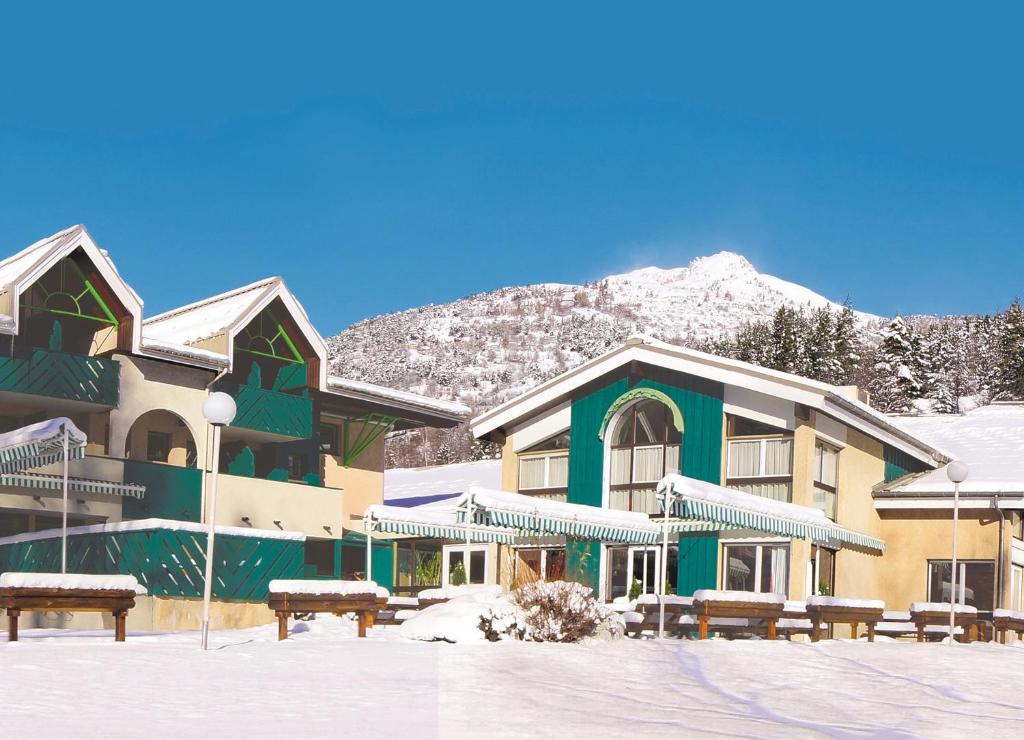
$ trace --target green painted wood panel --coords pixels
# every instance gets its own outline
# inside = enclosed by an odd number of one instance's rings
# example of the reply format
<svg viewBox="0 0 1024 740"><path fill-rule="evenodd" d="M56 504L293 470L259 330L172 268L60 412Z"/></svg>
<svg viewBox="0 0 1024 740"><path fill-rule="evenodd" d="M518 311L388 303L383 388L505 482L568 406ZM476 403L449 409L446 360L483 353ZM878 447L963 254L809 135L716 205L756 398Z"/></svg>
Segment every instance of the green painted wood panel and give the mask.
<svg viewBox="0 0 1024 740"><path fill-rule="evenodd" d="M911 473L927 471L928 466L910 455L889 445L884 445L884 459L885 463L884 482L891 482Z"/></svg>
<svg viewBox="0 0 1024 740"><path fill-rule="evenodd" d="M231 425L303 439L313 438L313 401L305 394L292 394L224 381L217 385L217 390L228 393L236 400L237 412Z"/></svg>
<svg viewBox="0 0 1024 740"><path fill-rule="evenodd" d="M82 401L113 407L118 406L119 394L120 366L118 362L107 358L87 356L43 349L17 350L14 357L0 357L0 390L69 400Z"/></svg>
<svg viewBox="0 0 1024 740"><path fill-rule="evenodd" d="M720 383L679 373L646 368L646 377L631 384L627 377L610 378L607 383L572 401L571 414L568 502L601 507L604 464L604 442L598 435L607 411L620 396L635 387L648 387L664 393L679 407L684 419L684 433L681 471L684 475L719 484L721 476L724 386ZM687 594L698 588L715 588L718 548L716 534L703 534L698 536L681 536L678 578L678 593ZM596 563L588 562L583 570L593 580L587 584L597 587ZM579 548L581 554L592 552L593 547ZM573 554L570 548L569 559L572 568Z"/></svg>
<svg viewBox="0 0 1024 740"><path fill-rule="evenodd" d="M372 546L372 579L377 585L391 590L393 586L395 565L394 550L394 544L389 540L374 539ZM342 559L341 549L346 548L356 548L361 563L365 563L366 538L364 534L349 531L345 533L343 538L338 541L338 550L336 556L336 569L335 578L341 578L340 570Z"/></svg>
<svg viewBox="0 0 1024 740"><path fill-rule="evenodd" d="M127 574L135 576L151 595L172 597L197 598L202 597L205 568L206 533L154 528L142 530L73 535L68 538L68 569L73 572L104 575ZM213 595L217 599L233 601L264 601L267 596L267 583L276 578L302 578L304 556L303 541L219 534L215 543ZM60 572L61 542L59 537L0 546L0 570L23 572Z"/></svg>
<svg viewBox="0 0 1024 740"><path fill-rule="evenodd" d="M159 518L195 522L200 522L202 490L202 471L196 468L190 468L133 460L124 460L124 481L146 485L146 493L143 499L123 498L122 513L123 519Z"/></svg>

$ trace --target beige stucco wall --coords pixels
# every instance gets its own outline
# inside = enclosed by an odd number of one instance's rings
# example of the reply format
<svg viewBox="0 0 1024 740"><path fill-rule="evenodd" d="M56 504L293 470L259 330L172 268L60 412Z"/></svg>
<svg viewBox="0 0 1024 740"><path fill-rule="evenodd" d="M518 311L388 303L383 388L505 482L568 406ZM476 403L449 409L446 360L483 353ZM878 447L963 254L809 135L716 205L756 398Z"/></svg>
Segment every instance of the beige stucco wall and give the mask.
<svg viewBox="0 0 1024 740"><path fill-rule="evenodd" d="M952 520L951 511L886 511L881 521L881 533L887 544L886 553L878 569L879 597L885 599L890 608L906 609L912 601L922 601L927 599L927 560L932 559L948 560L951 554ZM958 532L958 557L964 559L995 560L998 548L998 519L989 512L961 510Z"/></svg>
<svg viewBox="0 0 1024 740"><path fill-rule="evenodd" d="M136 598L136 606L128 612L127 627L130 642L132 632L164 632L200 629L203 603L201 599L191 599L144 596ZM110 614L91 612L24 612L19 619L19 629L50 628L98 630L109 630L113 641L114 620ZM227 602L215 600L211 602L210 620L212 629L240 629L272 623L275 619L274 614L264 603L242 602ZM6 631L8 618L0 613L0 630Z"/></svg>
<svg viewBox="0 0 1024 740"><path fill-rule="evenodd" d="M341 498L342 502L341 522L345 528L361 529L361 517L367 506L383 503L385 440L382 435L357 457L349 467L343 467L341 455L322 455L324 483L328 487L342 490ZM354 439L359 436L359 428L354 426L349 430Z"/></svg>
<svg viewBox="0 0 1024 740"><path fill-rule="evenodd" d="M274 481L257 478L221 474L218 478L217 509L217 523L229 526L250 526L258 529L296 531L319 537L340 537L343 524L343 491L295 482ZM330 527L330 535L324 527ZM250 522L242 521L247 516Z"/></svg>
<svg viewBox="0 0 1024 740"><path fill-rule="evenodd" d="M502 453L501 484L502 490L509 491L517 491L518 483L518 457L514 450L514 442L513 435L509 435L502 447Z"/></svg>

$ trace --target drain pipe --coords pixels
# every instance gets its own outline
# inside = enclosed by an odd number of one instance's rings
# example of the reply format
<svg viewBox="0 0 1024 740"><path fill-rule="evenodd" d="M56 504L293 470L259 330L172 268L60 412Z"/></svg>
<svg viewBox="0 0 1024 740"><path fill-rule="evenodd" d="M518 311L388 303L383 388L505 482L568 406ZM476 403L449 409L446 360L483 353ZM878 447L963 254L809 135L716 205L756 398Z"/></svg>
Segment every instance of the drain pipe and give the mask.
<svg viewBox="0 0 1024 740"><path fill-rule="evenodd" d="M999 519L998 542L998 554L996 560L996 591L995 608L1003 608L1003 603L1004 557L1003 553L1005 538L1005 515L1002 511L999 505L1000 494L996 493L993 498L994 505Z"/></svg>

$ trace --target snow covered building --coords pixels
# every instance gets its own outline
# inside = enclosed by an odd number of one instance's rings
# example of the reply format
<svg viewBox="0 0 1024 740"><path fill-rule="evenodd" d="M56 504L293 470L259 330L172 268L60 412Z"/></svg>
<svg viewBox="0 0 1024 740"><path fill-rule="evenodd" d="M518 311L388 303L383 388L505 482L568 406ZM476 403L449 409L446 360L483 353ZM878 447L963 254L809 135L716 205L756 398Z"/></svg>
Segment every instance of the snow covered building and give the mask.
<svg viewBox="0 0 1024 740"><path fill-rule="evenodd" d="M999 605L1020 607L1020 571L1001 581L1024 548L1021 518L1024 439L1019 430L997 442L1000 432L976 433L996 417L1012 427L1022 410L982 409L952 423L891 418L869 407L856 388L835 386L643 338L636 338L472 420L473 436L503 444L502 490L591 506L660 514L654 486L665 474L674 473L768 498L821 509L834 523L884 542L884 548L833 548L830 543L771 536L741 528L679 533L669 549L668 578L671 591L685 595L703 587L783 593L796 600L818 592L853 598L883 598L894 609L906 608L911 601L940 600L949 572L952 492L942 468L956 453L978 468L976 498L961 520L960 556L966 559L967 598L985 612ZM659 547L593 540L567 542L549 542L541 562L527 550L527 567L566 562L606 599L657 590ZM496 570L507 574L520 566L524 553L500 545L470 545L484 553L480 558L505 560ZM452 543L445 547L453 552L466 545ZM1012 457L1005 466L990 461Z"/></svg>
<svg viewBox="0 0 1024 740"><path fill-rule="evenodd" d="M150 590L152 626L189 624L196 618L196 597L201 594L205 511L203 475L213 458L201 407L210 390L226 391L236 399L237 417L221 436L217 523L228 528L218 546L216 598L223 602L262 602L270 577L351 576L364 570L363 509L383 500L384 437L391 431L421 426L450 427L469 417L465 406L328 375L326 345L280 277L270 278L148 318L139 295L122 279L107 252L98 248L84 227L74 225L0 262L0 432L59 415L69 417L89 438L85 458L71 461L69 571L134 574ZM0 478L0 570L59 570L61 489L53 483L60 464ZM378 578L388 585L393 549L383 543L373 556L379 560ZM216 613L245 622L247 610L235 604ZM254 619L267 619L264 606L248 611Z"/></svg>

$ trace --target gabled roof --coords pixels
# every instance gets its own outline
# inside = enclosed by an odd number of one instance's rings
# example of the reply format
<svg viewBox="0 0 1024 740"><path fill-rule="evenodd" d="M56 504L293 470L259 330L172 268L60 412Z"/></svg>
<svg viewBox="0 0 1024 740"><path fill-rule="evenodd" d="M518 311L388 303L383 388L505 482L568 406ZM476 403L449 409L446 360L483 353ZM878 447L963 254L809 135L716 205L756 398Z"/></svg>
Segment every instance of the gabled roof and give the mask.
<svg viewBox="0 0 1024 740"><path fill-rule="evenodd" d="M930 465L939 465L949 461L948 455L893 423L890 418L844 392L841 388L787 373L670 344L644 336L634 336L618 347L546 382L472 420L471 431L478 438L500 429L508 429L533 415L568 399L574 390L634 361L668 369L777 397L813 408L837 419Z"/></svg>
<svg viewBox="0 0 1024 740"><path fill-rule="evenodd" d="M1019 403L998 403L977 408L966 413L895 417L894 421L909 432L945 449L958 460L968 464L969 475L959 488L963 494L1003 494L1020 497L1024 495L1024 404ZM903 497L940 494L951 495L954 489L945 467L907 476L877 487L875 491L893 493Z"/></svg>
<svg viewBox="0 0 1024 740"><path fill-rule="evenodd" d="M271 277L155 316L144 321L142 347L146 353L184 357L199 363L230 368L233 354L231 350L234 337L274 300L279 299L320 360L321 386L326 380L326 344L310 322L305 310L279 277ZM228 352L222 355L198 344L221 336L226 336Z"/></svg>
<svg viewBox="0 0 1024 740"><path fill-rule="evenodd" d="M99 249L83 225L75 225L36 242L14 255L0 261L0 333L17 334L19 317L17 308L22 293L59 261L77 249L81 248L119 300L133 317L133 349L137 349L140 343L141 331L142 299L122 278L106 251Z"/></svg>
<svg viewBox="0 0 1024 740"><path fill-rule="evenodd" d="M456 422L466 421L471 413L470 408L460 403L436 399L409 392L336 376L328 376L325 389L328 393L356 400L388 405L398 410L403 409L445 419Z"/></svg>

